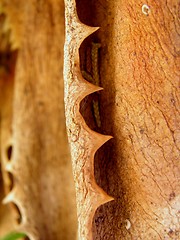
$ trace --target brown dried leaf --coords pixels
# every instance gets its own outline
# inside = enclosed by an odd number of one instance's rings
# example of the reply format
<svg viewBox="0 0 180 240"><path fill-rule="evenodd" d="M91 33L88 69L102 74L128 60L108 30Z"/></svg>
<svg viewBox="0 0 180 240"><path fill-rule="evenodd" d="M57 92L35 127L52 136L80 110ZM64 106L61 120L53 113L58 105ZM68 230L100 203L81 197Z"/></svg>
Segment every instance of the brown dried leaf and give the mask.
<svg viewBox="0 0 180 240"><path fill-rule="evenodd" d="M63 97L63 80L62 76L63 54L64 30L64 8L63 1L18 1L14 0L12 1L4 1L4 12L8 16L10 28L13 33L14 38L19 41L17 59L13 65L15 69L15 76L11 71L8 75L9 80L3 79L0 98L1 102L1 136L1 153L3 164L2 171L7 192L9 192L8 182L10 179L6 176L8 171L12 174L13 184L11 191L3 202L13 202L18 208L20 212L18 231L26 232L31 240L46 240L73 239L76 234L76 217L75 194L68 146L65 128ZM13 153L8 157L7 150L10 144Z"/></svg>
<svg viewBox="0 0 180 240"><path fill-rule="evenodd" d="M94 216L93 231L93 239L106 239L111 240L118 239L178 239L180 235L180 214L179 210L180 192L179 178L180 174L179 129L180 124L179 105L179 81L178 56L179 51L178 40L178 4L177 0L169 1L148 1L148 5L140 1L129 0L125 1L86 1L77 0L76 4L79 18L84 24L101 27L99 31L85 40L80 49L80 60L84 61L83 54L93 40L101 43L100 60L99 68L101 80L101 86L105 89L100 94L100 113L102 121L102 126L100 132L114 136L113 140L99 149L95 157L95 177L97 184L105 190L109 195L113 196L115 200L100 207ZM92 204L96 205L96 198L98 194L95 190L91 192L90 187L93 176L93 165L92 161L95 138L93 132L88 131L83 119L79 113L79 102L93 87L83 82L80 71L79 66L83 65L79 60L79 48L82 41L89 33L77 19L74 1L66 0L66 26L67 30L65 54L66 116L77 193L77 203L80 227L80 239L91 239L91 220L90 211ZM80 112L90 127L95 126L88 121L91 117L90 111ZM86 215L88 222L80 221Z"/></svg>

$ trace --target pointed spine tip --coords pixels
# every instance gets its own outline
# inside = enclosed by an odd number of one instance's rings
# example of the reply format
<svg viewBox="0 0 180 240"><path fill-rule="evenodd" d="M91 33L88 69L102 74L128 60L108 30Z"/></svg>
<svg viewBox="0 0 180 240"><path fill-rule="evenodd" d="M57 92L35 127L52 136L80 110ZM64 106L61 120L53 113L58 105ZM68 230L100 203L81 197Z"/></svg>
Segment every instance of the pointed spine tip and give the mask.
<svg viewBox="0 0 180 240"><path fill-rule="evenodd" d="M80 46L83 41L89 36L99 29L99 27L93 27L86 25L79 21L75 22L75 29L76 27L79 31L78 34L76 33L75 32L76 36L75 34L76 38L76 43Z"/></svg>
<svg viewBox="0 0 180 240"><path fill-rule="evenodd" d="M99 206L98 207L105 204L110 202L114 200L114 198L108 195L107 194L105 198L105 195L99 202Z"/></svg>
<svg viewBox="0 0 180 240"><path fill-rule="evenodd" d="M108 135L103 135L96 132L94 132L95 134L94 139L95 137L94 145L96 145L97 150L99 148L108 141L113 138L112 136Z"/></svg>
<svg viewBox="0 0 180 240"><path fill-rule="evenodd" d="M14 191L12 191L9 193L8 194L2 201L3 204L7 204L15 201L14 200L15 195Z"/></svg>
<svg viewBox="0 0 180 240"><path fill-rule="evenodd" d="M110 202L116 199L114 199L114 198L106 194L105 198L104 199L103 204Z"/></svg>
<svg viewBox="0 0 180 240"><path fill-rule="evenodd" d="M8 162L5 167L5 169L7 172L11 172L12 174L12 163Z"/></svg>
<svg viewBox="0 0 180 240"><path fill-rule="evenodd" d="M106 138L106 142L110 140L111 139L113 139L113 136L109 135L104 135Z"/></svg>
<svg viewBox="0 0 180 240"><path fill-rule="evenodd" d="M95 91L94 92L100 91L104 90L104 88L94 85L95 87Z"/></svg>
<svg viewBox="0 0 180 240"><path fill-rule="evenodd" d="M85 29L85 30L88 34L88 36L92 34L98 30L99 30L100 27L94 27L83 24L83 26ZM82 24L82 23L81 22L81 24Z"/></svg>
<svg viewBox="0 0 180 240"><path fill-rule="evenodd" d="M81 84L86 84L84 85L84 89L81 93L80 91L79 99L79 103L80 102L87 96L95 92L103 90L103 88L95 85L88 82L83 78L83 81L82 79L80 80L84 82Z"/></svg>
<svg viewBox="0 0 180 240"><path fill-rule="evenodd" d="M98 194L99 198L98 196L99 200L99 205L102 205L109 202L114 200L114 198L106 193L103 189L96 184L96 189L98 189Z"/></svg>
<svg viewBox="0 0 180 240"><path fill-rule="evenodd" d="M103 90L103 88L99 86L93 84L89 82L85 79L83 77L84 82L85 81L87 92L89 92L90 95L91 93Z"/></svg>
<svg viewBox="0 0 180 240"><path fill-rule="evenodd" d="M93 93L96 92L103 90L103 88L90 83L88 83L87 94L88 95Z"/></svg>
<svg viewBox="0 0 180 240"><path fill-rule="evenodd" d="M102 135L103 137L102 145L106 143L108 141L113 138L112 136L108 135Z"/></svg>

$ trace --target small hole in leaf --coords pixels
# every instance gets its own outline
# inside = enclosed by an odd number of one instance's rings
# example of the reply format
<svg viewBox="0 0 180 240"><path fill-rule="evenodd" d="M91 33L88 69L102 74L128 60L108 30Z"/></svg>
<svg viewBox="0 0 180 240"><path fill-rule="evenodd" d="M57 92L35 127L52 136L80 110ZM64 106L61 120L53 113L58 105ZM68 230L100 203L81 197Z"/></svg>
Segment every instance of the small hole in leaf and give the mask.
<svg viewBox="0 0 180 240"><path fill-rule="evenodd" d="M9 182L8 186L9 190L10 191L11 191L14 185L14 179L12 173L8 172Z"/></svg>
<svg viewBox="0 0 180 240"><path fill-rule="evenodd" d="M17 205L13 203L12 202L12 206L16 212L16 222L17 220L18 224L21 224L22 220L21 212L20 211Z"/></svg>
<svg viewBox="0 0 180 240"><path fill-rule="evenodd" d="M7 156L8 160L11 160L13 147L12 146L11 144L7 149Z"/></svg>

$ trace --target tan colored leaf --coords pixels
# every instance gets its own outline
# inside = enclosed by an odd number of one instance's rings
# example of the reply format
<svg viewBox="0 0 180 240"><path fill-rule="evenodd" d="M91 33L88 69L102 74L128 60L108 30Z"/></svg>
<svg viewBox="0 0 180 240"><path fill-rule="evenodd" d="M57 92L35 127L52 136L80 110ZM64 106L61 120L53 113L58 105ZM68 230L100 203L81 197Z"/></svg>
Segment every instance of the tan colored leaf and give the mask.
<svg viewBox="0 0 180 240"><path fill-rule="evenodd" d="M65 7L62 0L28 0L0 0L0 51L1 55L0 68L0 141L2 175L7 196L4 202L13 202L17 207L16 215L12 215L11 222L19 221L19 230L26 232L31 240L45 240L76 239L76 207L72 171L74 176L76 195L79 240L97 239L120 240L139 239L154 240L171 239L176 240L180 238L180 156L179 73L179 39L178 4L177 0L143 2L139 0L114 1L110 0L65 0ZM66 122L69 145L66 136L63 96L64 91ZM97 53L92 53L93 43L99 46ZM64 24L66 29L65 49L63 54L64 34ZM64 59L64 87L62 75L63 57ZM69 144L73 169L71 170ZM64 23L64 8L66 22Z"/></svg>
<svg viewBox="0 0 180 240"><path fill-rule="evenodd" d="M3 10L9 21L9 27L16 41L18 37L18 47L17 58L13 65L15 69L15 74L9 78L12 72L8 72L8 79L3 78L1 84L1 144L2 168L6 189L10 178L6 179L7 171L12 174L13 184L12 189L4 201L5 203L12 202L18 207L20 214L18 230L26 233L30 239L38 240L73 239L76 234L76 218L75 195L73 180L65 127L63 99L63 80L62 75L63 55L64 33L64 8L63 1L18 1L15 0L11 1L3 1ZM10 146L12 153L8 155L7 152Z"/></svg>
<svg viewBox="0 0 180 240"><path fill-rule="evenodd" d="M94 239L106 239L110 240L119 239L179 239L180 235L180 160L179 144L180 140L179 129L180 124L179 105L179 81L178 56L179 52L178 37L179 28L178 21L178 1L148 1L148 5L141 1L130 0L126 1L78 1L65 0L66 12L65 77L65 97L67 129L70 143L77 196L77 207L79 223L79 233L80 239L92 239L92 231ZM86 65L84 55L88 55L88 49L92 41L101 43L99 62L99 67L101 86L105 89L100 92L100 114L102 121L100 130L89 119L93 120L91 110L86 110L90 102L87 97L82 103L81 112L83 119L79 112L79 104L84 97L99 89L83 79L81 66ZM84 118L90 128L104 134L112 135L114 138L99 149L94 159L95 151L101 146L104 137L90 130L85 123ZM103 205L94 213L96 207L104 202L100 200L106 194L98 188L100 187L116 200ZM95 28L87 26L101 26L100 30L93 34ZM76 5L79 20L76 13ZM85 39L89 34L89 38ZM81 45L79 58L79 51Z"/></svg>

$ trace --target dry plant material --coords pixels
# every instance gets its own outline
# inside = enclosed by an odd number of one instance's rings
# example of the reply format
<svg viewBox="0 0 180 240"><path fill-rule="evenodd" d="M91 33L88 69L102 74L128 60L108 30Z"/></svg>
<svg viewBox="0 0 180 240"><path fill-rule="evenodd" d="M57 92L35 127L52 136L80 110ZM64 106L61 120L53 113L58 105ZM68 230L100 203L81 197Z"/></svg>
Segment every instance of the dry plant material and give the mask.
<svg viewBox="0 0 180 240"><path fill-rule="evenodd" d="M17 216L13 211L12 213L10 206L4 206L1 204L6 192L7 195L12 189L13 183L12 174L5 170L8 163L11 158L12 147L11 146L11 138L12 108L12 100L14 81L14 68L16 60L17 54L17 45L13 43L13 35L10 30L9 21L5 13L1 1L0 6L0 153L0 177L1 175L1 168L2 170L2 179L0 178L0 202L1 200L0 207L0 236L2 236L6 233L14 228Z"/></svg>
<svg viewBox="0 0 180 240"><path fill-rule="evenodd" d="M3 178L7 196L4 200L4 203L13 203L16 208L17 218L12 219L18 221L17 231L26 233L31 240L48 240L73 239L76 234L76 216L75 195L70 158L65 128L64 110L63 103L63 79L62 75L63 55L64 33L64 5L62 0L38 1L32 0L28 1L20 0L1 0L2 9L6 20L3 25L8 30L9 36L8 44L11 43L10 54L16 47L15 58L11 57L12 61L12 70L6 75L2 73L0 83L1 87L0 98L0 118L1 158Z"/></svg>
<svg viewBox="0 0 180 240"><path fill-rule="evenodd" d="M107 195L96 183L94 176L94 156L97 150L107 141L112 137L93 132L86 124L85 121L79 111L80 107L80 103L87 95L102 89L97 86L91 84L84 79L83 79L80 68L79 57L79 51L80 45L85 38L98 29L96 28L86 26L79 21L76 12L76 6L74 1L66 1L66 29L65 56L64 72L65 86L65 107L67 130L71 150L73 169L74 176L76 187L77 209L79 228L78 237L83 240L92 238L92 221L96 210L100 205L112 200L113 198Z"/></svg>
<svg viewBox="0 0 180 240"><path fill-rule="evenodd" d="M87 67L82 66L82 70L81 71L82 75L86 80L95 85L100 86L99 70L98 61L99 52L98 51L101 46L101 44L100 43L96 43L92 42L91 45L91 63L92 73L89 73L85 68ZM96 97L97 98L93 99L93 111L94 119L96 123L97 128L101 128L101 119L100 115L99 100L98 94L96 92ZM87 54L86 57L87 59ZM93 96L94 98L94 93Z"/></svg>
<svg viewBox="0 0 180 240"><path fill-rule="evenodd" d="M178 59L179 49L178 1L150 1L146 2L130 0L126 1L84 0L65 0L66 16L66 34L64 71L65 85L66 122L71 152L76 189L79 230L79 239L113 240L128 239L172 239L176 240L180 238L180 154L179 150L180 136L179 128L180 124L179 105L179 78ZM100 60L100 71L101 85L104 89L100 94L101 133L111 135L115 138L99 148L106 141L106 137L91 130L96 129L91 122L91 113L84 105L88 107L89 99L93 99L93 95L86 97L87 95L99 90L97 86L91 84L82 77L81 68L84 52L92 41L101 43ZM102 204L111 199L107 196L114 196L114 201ZM95 33L96 28L91 26L100 26L101 28Z"/></svg>
<svg viewBox="0 0 180 240"><path fill-rule="evenodd" d="M139 0L116 1L108 0L65 0L66 22L66 36L64 57L65 105L67 130L71 152L76 193L78 219L79 239L114 240L144 239L149 240L180 239L180 160L179 145L180 141L179 130L180 122L179 107L179 71L178 67L179 45L178 0L165 0L143 2ZM68 145L66 139L63 99L62 61L63 57L64 6L62 0L28 0L1 0L1 25L6 29L0 32L1 47L0 51L5 53L1 59L0 78L0 114L1 162L3 179L7 196L4 202L14 203L17 209L15 218L19 221L19 231L25 232L31 240L45 240L74 239L76 235L76 213L74 189L71 174ZM104 90L99 92L99 115L102 123L97 126L89 106L94 99L93 93L103 89L83 79L81 66L84 54L92 42L101 43L98 73ZM99 30L91 26L101 26ZM115 137L105 144L111 137Z"/></svg>

